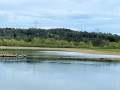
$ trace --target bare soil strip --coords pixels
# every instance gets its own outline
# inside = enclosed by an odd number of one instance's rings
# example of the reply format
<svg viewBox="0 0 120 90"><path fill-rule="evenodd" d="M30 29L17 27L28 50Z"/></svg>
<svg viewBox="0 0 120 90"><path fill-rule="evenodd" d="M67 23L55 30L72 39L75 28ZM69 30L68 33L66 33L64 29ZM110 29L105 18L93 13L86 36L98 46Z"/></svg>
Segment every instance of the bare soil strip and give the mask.
<svg viewBox="0 0 120 90"><path fill-rule="evenodd" d="M89 50L85 49L73 48L52 48L38 47L16 47L4 46L0 46L0 49L25 49L38 50L54 50L58 51L56 50L65 51L77 52L84 53L97 54L111 55L120 55L120 52L115 52L107 51L103 51Z"/></svg>
<svg viewBox="0 0 120 90"><path fill-rule="evenodd" d="M120 55L120 53L118 52L114 52L104 51L100 51L90 50L84 49L70 48L50 48L36 47L12 47L4 46L0 46L0 49L22 49L37 50L52 50L67 51L77 52L84 53L97 54L112 55ZM120 58L100 58L94 57L96 58L86 57L68 57L54 56L33 56L19 55L2 55L1 53L0 57L16 57L31 58L37 58L52 59L68 59L83 60L99 60L106 61L104 60L111 61L120 61Z"/></svg>
<svg viewBox="0 0 120 90"><path fill-rule="evenodd" d="M120 61L120 58L101 58L87 57L68 57L54 56L26 56L29 58L34 58L47 59L60 59L67 60L65 59L69 60L67 59L72 60L91 60L104 61Z"/></svg>
<svg viewBox="0 0 120 90"><path fill-rule="evenodd" d="M67 60L89 60L102 61L120 61L120 58L100 58L86 57L69 57L55 56L31 56L21 55L15 56L17 55L0 55L0 57L5 58L15 58L13 57L18 58L30 58L37 59L35 58L40 59L54 59ZM15 61L17 60L12 60ZM9 61L8 59L7 61ZM4 61L5 61L5 60L4 59ZM11 61L11 60L10 59L10 61ZM22 61L23 61L23 60L22 59Z"/></svg>

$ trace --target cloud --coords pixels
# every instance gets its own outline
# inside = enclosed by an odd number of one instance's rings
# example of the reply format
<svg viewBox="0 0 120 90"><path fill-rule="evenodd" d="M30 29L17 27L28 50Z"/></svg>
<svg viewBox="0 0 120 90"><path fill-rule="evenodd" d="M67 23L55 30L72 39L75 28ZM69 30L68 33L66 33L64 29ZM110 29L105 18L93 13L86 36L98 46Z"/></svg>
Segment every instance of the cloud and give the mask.
<svg viewBox="0 0 120 90"><path fill-rule="evenodd" d="M108 0L110 1L104 0L0 0L0 20L1 20L3 24L1 24L1 25L9 27L27 27L34 26L34 20L38 20L38 27L61 27L74 28L77 30L83 30L94 31L92 30L96 27L104 28L104 31L107 32L107 31L116 33L114 29L117 31L120 29L119 25L120 23L120 11L119 13L120 5L119 7L120 1L118 0Z"/></svg>
<svg viewBox="0 0 120 90"><path fill-rule="evenodd" d="M11 5L18 4L16 5L21 4L28 2L30 0L0 0L0 4L3 5L1 4L7 5L5 4Z"/></svg>

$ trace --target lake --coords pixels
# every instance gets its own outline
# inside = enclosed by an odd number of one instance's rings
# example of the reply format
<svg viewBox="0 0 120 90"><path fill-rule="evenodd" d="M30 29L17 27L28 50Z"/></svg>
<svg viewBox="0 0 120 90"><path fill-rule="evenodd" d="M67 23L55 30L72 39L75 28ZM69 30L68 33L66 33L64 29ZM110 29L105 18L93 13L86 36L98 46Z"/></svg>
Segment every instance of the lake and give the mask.
<svg viewBox="0 0 120 90"><path fill-rule="evenodd" d="M20 58L0 58L0 90L120 90L120 62L113 62L99 61L95 61L75 60L52 60L42 59ZM15 53L19 54L36 55L61 55L61 51L59 52L58 50L57 52L49 51L23 50L1 50L0 53ZM65 52L64 55L67 55L67 52ZM69 54L73 53L75 52L69 52ZM16 61L17 59L17 63Z"/></svg>

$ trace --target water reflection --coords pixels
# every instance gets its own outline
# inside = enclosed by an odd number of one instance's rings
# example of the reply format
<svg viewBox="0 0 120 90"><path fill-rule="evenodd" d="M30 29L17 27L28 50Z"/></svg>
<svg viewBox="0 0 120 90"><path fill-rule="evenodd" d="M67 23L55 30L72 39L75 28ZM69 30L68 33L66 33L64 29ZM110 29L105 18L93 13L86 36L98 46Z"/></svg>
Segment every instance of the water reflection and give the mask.
<svg viewBox="0 0 120 90"><path fill-rule="evenodd" d="M118 55L110 55L96 54L82 53L78 52L74 52L62 51L38 51L38 54L41 55L47 55L60 56L65 56L78 57L93 57L106 58L120 58L120 56Z"/></svg>
<svg viewBox="0 0 120 90"><path fill-rule="evenodd" d="M120 71L120 63L118 62L106 62L90 61L86 61L66 60L39 60L41 59L32 60L32 62L2 62L3 59L0 59L1 63L0 61L0 90L119 90L120 86L119 84L120 78L119 79Z"/></svg>
<svg viewBox="0 0 120 90"><path fill-rule="evenodd" d="M96 61L75 60L56 60L38 59L26 58L22 59L16 58L0 58L0 90L119 90L120 88L120 83L119 85L120 80L119 75L120 77L120 62ZM61 56L59 55L66 56L81 56L81 55L85 56L88 54L74 53L76 52L52 51L41 51L31 50L25 51L19 50L15 51L9 50L7 52L7 50L3 52L5 53L6 52L15 54L15 53L19 54L34 55L56 55ZM90 56L94 55L89 54ZM0 52L1 54L2 52L2 51Z"/></svg>
<svg viewBox="0 0 120 90"><path fill-rule="evenodd" d="M12 50L0 50L0 54L15 54L26 55L30 56L28 55L32 56L36 55L35 56L45 55L46 57L46 55L53 56L63 56L78 57L91 57L106 58L120 58L120 55L109 55L97 54L93 54L85 53L75 52L61 51L47 51L33 50L14 50L10 49Z"/></svg>

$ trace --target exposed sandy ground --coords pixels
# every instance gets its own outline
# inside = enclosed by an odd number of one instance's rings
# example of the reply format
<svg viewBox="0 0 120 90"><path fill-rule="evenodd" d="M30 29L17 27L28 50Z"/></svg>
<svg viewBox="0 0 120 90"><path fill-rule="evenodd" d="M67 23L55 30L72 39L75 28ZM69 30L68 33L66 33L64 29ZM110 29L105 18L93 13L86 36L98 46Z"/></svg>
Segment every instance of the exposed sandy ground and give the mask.
<svg viewBox="0 0 120 90"><path fill-rule="evenodd" d="M120 52L116 52L106 51L102 51L88 50L84 49L70 48L52 48L38 47L16 47L4 46L0 46L0 49L29 49L42 50L55 50L68 51L76 52L87 53L96 54L100 54L113 55L120 55Z"/></svg>

